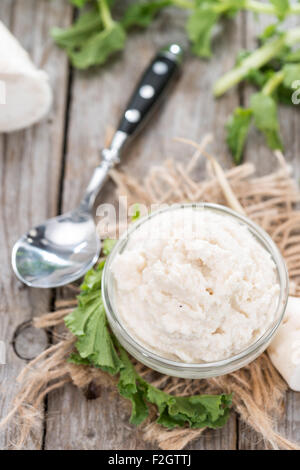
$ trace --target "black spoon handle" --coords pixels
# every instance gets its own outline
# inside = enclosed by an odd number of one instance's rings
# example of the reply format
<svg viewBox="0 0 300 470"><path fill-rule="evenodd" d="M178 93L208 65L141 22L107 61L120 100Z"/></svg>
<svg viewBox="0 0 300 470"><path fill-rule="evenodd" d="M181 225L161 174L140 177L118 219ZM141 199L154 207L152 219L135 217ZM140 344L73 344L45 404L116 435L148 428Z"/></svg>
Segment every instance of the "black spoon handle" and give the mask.
<svg viewBox="0 0 300 470"><path fill-rule="evenodd" d="M127 105L118 127L118 131L123 132L129 136L133 134L141 125L159 99L178 69L183 57L183 53L181 47L176 44L171 44L160 51L148 66L137 85L134 92Z"/></svg>

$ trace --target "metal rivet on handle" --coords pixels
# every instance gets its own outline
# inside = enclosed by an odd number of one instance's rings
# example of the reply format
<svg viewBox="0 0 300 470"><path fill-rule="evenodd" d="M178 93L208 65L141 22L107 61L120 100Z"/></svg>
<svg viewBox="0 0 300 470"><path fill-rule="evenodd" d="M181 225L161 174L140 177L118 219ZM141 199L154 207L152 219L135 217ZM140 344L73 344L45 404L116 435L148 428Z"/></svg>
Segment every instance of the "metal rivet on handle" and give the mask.
<svg viewBox="0 0 300 470"><path fill-rule="evenodd" d="M166 63L161 61L158 61L153 64L153 70L156 74L160 75L164 75L168 71L168 67Z"/></svg>
<svg viewBox="0 0 300 470"><path fill-rule="evenodd" d="M139 91L140 96L145 99L149 99L153 97L155 93L155 89L150 85L145 85L141 87Z"/></svg>
<svg viewBox="0 0 300 470"><path fill-rule="evenodd" d="M180 53L181 53L181 48L180 46L176 44L172 44L170 47L170 51L171 53L176 55Z"/></svg>
<svg viewBox="0 0 300 470"><path fill-rule="evenodd" d="M135 123L139 121L141 117L141 113L136 109L130 109L125 112L125 118L131 123Z"/></svg>

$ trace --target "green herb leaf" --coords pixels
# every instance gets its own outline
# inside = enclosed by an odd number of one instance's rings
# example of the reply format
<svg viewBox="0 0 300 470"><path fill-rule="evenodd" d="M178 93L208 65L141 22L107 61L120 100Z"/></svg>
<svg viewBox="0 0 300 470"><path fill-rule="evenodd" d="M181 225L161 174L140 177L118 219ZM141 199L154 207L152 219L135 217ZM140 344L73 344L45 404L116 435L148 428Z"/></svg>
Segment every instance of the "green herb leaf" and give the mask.
<svg viewBox="0 0 300 470"><path fill-rule="evenodd" d="M288 105L292 105L292 96L295 90L293 84L300 80L300 63L287 63L281 69L284 75L283 81L279 86L276 92L276 97L280 102Z"/></svg>
<svg viewBox="0 0 300 470"><path fill-rule="evenodd" d="M192 49L195 54L201 57L210 57L212 54L211 48L211 44L212 30L214 25L218 22L220 16L221 15L214 10L212 5L208 2L201 2L199 6L195 9L194 13L190 15L186 27L187 34L192 43Z"/></svg>
<svg viewBox="0 0 300 470"><path fill-rule="evenodd" d="M266 68L260 70L258 69L254 69L250 70L246 78L248 82L252 83L254 85L259 88L263 88L264 86L268 81L274 74L275 73L273 69L270 69L266 67Z"/></svg>
<svg viewBox="0 0 300 470"><path fill-rule="evenodd" d="M133 208L134 209L134 213L131 218L132 221L135 221L139 219L141 215L140 207L139 204L135 204Z"/></svg>
<svg viewBox="0 0 300 470"><path fill-rule="evenodd" d="M79 353L75 352L73 354L72 352L68 359L68 362L73 364L80 365L88 365L90 366L91 364L88 359L85 359L80 356Z"/></svg>
<svg viewBox="0 0 300 470"><path fill-rule="evenodd" d="M168 428L172 428L189 424L191 428L199 428L206 427L215 428L223 426L227 421L229 414L229 408L231 404L231 395L198 395L190 397L176 397L166 393L149 384L140 377L135 370L125 350L120 347L120 356L124 366L120 373L120 380L118 386L121 395L131 400L132 404L132 411L131 422L135 424L140 424L148 415L148 409L146 402L157 405L159 416L156 422Z"/></svg>
<svg viewBox="0 0 300 470"><path fill-rule="evenodd" d="M187 423L193 428L201 428L206 427L215 428L223 426L227 420L229 411L229 407L231 403L231 395L197 395L190 397L176 397L165 393L150 385L149 384L147 394L147 399L158 407L159 413L158 423L166 427L171 428L178 426L182 426Z"/></svg>
<svg viewBox="0 0 300 470"><path fill-rule="evenodd" d="M236 108L233 115L232 115L227 123L226 127L227 133L227 143L233 155L236 164L240 164L242 160L242 157L245 143L249 130L252 119L253 114L251 109Z"/></svg>
<svg viewBox="0 0 300 470"><path fill-rule="evenodd" d="M162 9L172 4L172 0L154 0L156 1L144 2L140 2L131 4L126 11L124 16L122 22L123 27L127 29L134 26L147 27L151 23L158 12Z"/></svg>
<svg viewBox="0 0 300 470"><path fill-rule="evenodd" d="M105 239L102 245L102 251L105 256L109 255L116 243L118 241L114 239Z"/></svg>
<svg viewBox="0 0 300 470"><path fill-rule="evenodd" d="M211 53L211 38L214 25L222 18L234 16L239 10L249 10L255 13L276 14L280 20L284 18L289 14L300 14L299 6L293 4L289 5L289 0L271 0L272 5L265 2L242 0L136 0L129 5L121 21L117 22L112 19L111 10L114 0L68 0L81 10L86 7L91 8L87 13L83 13L71 28L66 29L54 28L52 34L55 40L60 46L65 48L72 63L76 67L84 69L91 66L103 64L111 54L123 48L125 44L125 29L129 29L133 26L147 27L154 19L157 13L165 7L172 6L191 12L186 28L194 53L202 57L209 57ZM275 35L280 36L276 25L270 25L261 37L262 42ZM295 29L287 32L288 44L293 44L299 40L299 32ZM233 85L243 78L242 72L247 70L240 69L231 74L229 78ZM270 46L254 56L253 60L262 59L270 53ZM219 85L216 89L216 95L222 94L227 88ZM278 43L272 44L274 54ZM229 82L226 86L231 86Z"/></svg>
<svg viewBox="0 0 300 470"><path fill-rule="evenodd" d="M52 28L51 35L57 44L62 47L66 48L68 54L71 59L73 52L79 48L88 40L95 34L102 30L102 22L100 17L96 8L92 8L91 10L81 15L74 25L66 29L56 28Z"/></svg>
<svg viewBox="0 0 300 470"><path fill-rule="evenodd" d="M297 50L287 53L285 57L285 62L287 63L291 63L296 62L296 63L300 62L300 49L297 49Z"/></svg>
<svg viewBox="0 0 300 470"><path fill-rule="evenodd" d="M86 359L91 363L112 374L119 372L121 366L121 362L115 350L107 325L107 321L100 290L103 265L100 264L96 270L90 270L86 276L83 284L81 293L78 298L78 307L69 315L65 319L66 325L77 338L76 348L81 358Z"/></svg>
<svg viewBox="0 0 300 470"><path fill-rule="evenodd" d="M281 140L279 134L279 126L277 112L277 104L273 98L262 93L257 93L252 95L250 102L251 108L253 112L254 122L255 126L265 135L266 140L269 147L274 150L283 148Z"/></svg>
<svg viewBox="0 0 300 470"><path fill-rule="evenodd" d="M84 278L84 280L80 287L82 291L90 291L94 290L101 289L101 285L102 273L104 266L105 262L103 259L98 265L95 269L90 269L86 274Z"/></svg>
<svg viewBox="0 0 300 470"><path fill-rule="evenodd" d="M80 8L81 8L86 5L89 0L70 0L71 4L72 4L77 7Z"/></svg>
<svg viewBox="0 0 300 470"><path fill-rule="evenodd" d="M91 66L100 65L106 62L109 56L118 51L124 48L126 38L126 34L123 28L119 23L113 22L112 26L98 33L93 35L86 41L76 48L69 52L69 56L73 65L80 69L85 69Z"/></svg>
<svg viewBox="0 0 300 470"><path fill-rule="evenodd" d="M76 346L77 352L70 355L69 361L76 364L100 367L105 371L112 374L120 373L118 387L120 394L132 402L132 412L130 420L133 424L138 425L146 419L149 413L148 404L151 403L157 406L159 415L157 422L166 427L170 428L189 425L193 428L209 427L214 428L222 426L226 423L229 415L231 402L231 395L200 395L188 397L176 397L165 393L151 385L140 376L135 369L127 353L109 330L101 298L101 280L104 262L96 268L88 272L81 287L81 292L78 298L79 305L65 320L67 326L77 338Z"/></svg>

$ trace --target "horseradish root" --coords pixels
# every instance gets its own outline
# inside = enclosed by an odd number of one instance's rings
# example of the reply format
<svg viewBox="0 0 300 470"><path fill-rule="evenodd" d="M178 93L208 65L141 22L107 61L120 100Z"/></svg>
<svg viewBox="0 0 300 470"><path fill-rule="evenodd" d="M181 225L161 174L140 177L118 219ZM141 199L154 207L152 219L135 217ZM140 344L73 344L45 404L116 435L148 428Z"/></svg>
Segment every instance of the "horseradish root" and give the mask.
<svg viewBox="0 0 300 470"><path fill-rule="evenodd" d="M0 132L10 132L25 128L37 122L45 116L48 112L52 102L52 94L47 75L44 71L40 70L34 65L29 56L16 39L0 20L0 84L1 90L0 113Z"/></svg>
<svg viewBox="0 0 300 470"><path fill-rule="evenodd" d="M293 391L300 391L300 298L290 296L288 302L284 319L277 333L268 350L269 357L275 366Z"/></svg>

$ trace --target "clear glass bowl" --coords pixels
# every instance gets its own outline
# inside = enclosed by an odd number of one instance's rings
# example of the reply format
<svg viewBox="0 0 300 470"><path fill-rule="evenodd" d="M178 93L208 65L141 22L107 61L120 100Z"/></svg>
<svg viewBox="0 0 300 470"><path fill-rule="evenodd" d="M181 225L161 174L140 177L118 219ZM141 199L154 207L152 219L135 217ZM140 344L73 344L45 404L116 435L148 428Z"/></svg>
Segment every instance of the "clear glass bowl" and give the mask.
<svg viewBox="0 0 300 470"><path fill-rule="evenodd" d="M268 346L282 320L285 310L288 297L288 276L285 263L277 247L267 233L246 217L242 216L228 208L220 205L208 203L198 203L196 204L179 204L154 212L147 216L140 219L129 227L128 231L121 237L114 247L106 262L103 274L102 285L102 296L107 316L111 329L122 345L132 356L145 365L164 374L185 378L205 378L227 374L248 364L261 354ZM245 225L256 239L270 254L277 268L277 274L280 291L273 323L267 329L264 334L246 349L233 356L220 361L197 363L184 363L164 358L148 350L131 336L119 320L116 306L114 300L114 280L111 270L111 265L116 255L124 251L132 233L142 224L159 213L186 207L199 208L215 212L232 218L239 223Z"/></svg>

